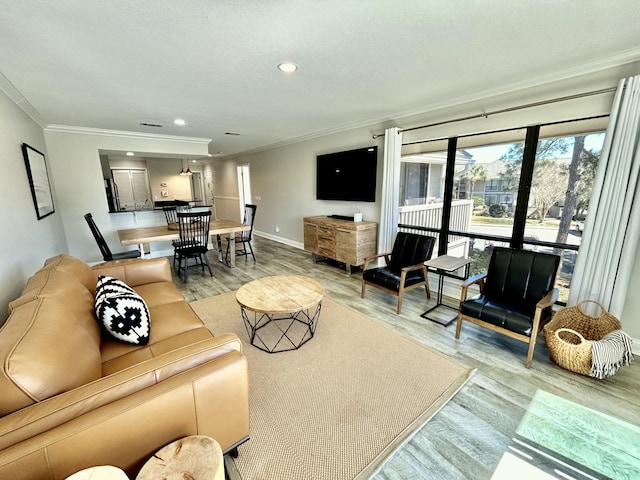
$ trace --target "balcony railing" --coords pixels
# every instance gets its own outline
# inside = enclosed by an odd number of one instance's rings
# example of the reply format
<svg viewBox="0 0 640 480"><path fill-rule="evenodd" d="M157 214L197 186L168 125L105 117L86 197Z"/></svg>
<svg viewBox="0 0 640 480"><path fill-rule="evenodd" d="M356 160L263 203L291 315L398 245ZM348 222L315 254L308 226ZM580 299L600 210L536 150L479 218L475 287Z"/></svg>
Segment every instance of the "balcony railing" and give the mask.
<svg viewBox="0 0 640 480"><path fill-rule="evenodd" d="M399 207L399 224L431 228L440 229L442 223L443 203L431 203L431 204L408 206L403 206ZM450 230L459 231L470 231L473 208L473 200L452 200L450 219ZM448 240L448 254L454 256L467 257L468 253L468 237L450 236ZM439 234L433 233L437 238Z"/></svg>

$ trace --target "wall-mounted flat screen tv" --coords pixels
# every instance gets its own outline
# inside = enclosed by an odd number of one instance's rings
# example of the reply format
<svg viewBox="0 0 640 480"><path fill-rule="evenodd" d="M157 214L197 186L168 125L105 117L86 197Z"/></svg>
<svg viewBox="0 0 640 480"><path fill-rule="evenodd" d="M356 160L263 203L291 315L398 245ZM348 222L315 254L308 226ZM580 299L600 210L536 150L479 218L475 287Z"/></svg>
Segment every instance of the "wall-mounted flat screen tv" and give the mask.
<svg viewBox="0 0 640 480"><path fill-rule="evenodd" d="M377 163L377 146L340 152L317 155L316 197L319 200L331 200L375 202Z"/></svg>

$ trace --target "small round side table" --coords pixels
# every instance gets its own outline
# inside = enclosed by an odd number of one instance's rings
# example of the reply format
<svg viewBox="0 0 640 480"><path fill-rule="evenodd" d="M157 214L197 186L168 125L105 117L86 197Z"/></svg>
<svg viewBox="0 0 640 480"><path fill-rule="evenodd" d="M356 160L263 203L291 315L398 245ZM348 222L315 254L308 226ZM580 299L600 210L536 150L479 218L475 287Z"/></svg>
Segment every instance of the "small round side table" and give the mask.
<svg viewBox="0 0 640 480"><path fill-rule="evenodd" d="M156 480L160 479L171 480L184 480L185 478L201 480L225 480L223 457L220 445L212 437L197 435L183 438L167 445L154 454L144 465L138 474L135 480Z"/></svg>
<svg viewBox="0 0 640 480"><path fill-rule="evenodd" d="M66 480L129 480L128 476L121 469L114 466L108 466L96 466L81 470L66 478Z"/></svg>

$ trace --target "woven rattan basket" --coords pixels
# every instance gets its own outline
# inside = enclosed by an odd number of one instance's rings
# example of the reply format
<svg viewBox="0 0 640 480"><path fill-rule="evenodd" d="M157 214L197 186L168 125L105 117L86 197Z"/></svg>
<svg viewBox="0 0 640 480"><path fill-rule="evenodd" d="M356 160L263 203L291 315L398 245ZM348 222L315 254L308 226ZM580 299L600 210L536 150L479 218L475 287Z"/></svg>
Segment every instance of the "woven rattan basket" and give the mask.
<svg viewBox="0 0 640 480"><path fill-rule="evenodd" d="M621 329L621 323L616 317L612 315L598 302L591 300L584 300L576 305L563 308L555 314L553 318L543 329L545 338L552 360L561 367L579 374L590 375L592 359L591 347L594 340L600 340L609 333L615 330ZM601 310L600 315L594 316L588 315L582 307L587 303L595 303Z"/></svg>

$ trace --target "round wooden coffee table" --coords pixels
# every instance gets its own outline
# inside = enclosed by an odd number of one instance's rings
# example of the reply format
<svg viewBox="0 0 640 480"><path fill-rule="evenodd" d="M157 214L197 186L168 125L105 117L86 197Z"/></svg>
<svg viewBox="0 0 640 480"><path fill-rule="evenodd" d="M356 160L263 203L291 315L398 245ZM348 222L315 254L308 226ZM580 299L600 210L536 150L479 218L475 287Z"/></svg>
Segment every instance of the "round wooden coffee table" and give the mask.
<svg viewBox="0 0 640 480"><path fill-rule="evenodd" d="M322 304L323 288L319 282L309 277L298 275L264 277L245 284L235 294L251 344L264 351L272 353L294 350L299 348L311 339L314 335Z"/></svg>

